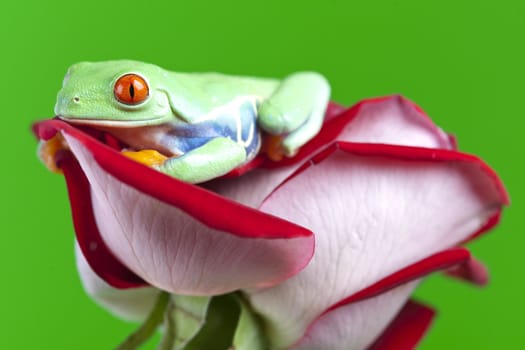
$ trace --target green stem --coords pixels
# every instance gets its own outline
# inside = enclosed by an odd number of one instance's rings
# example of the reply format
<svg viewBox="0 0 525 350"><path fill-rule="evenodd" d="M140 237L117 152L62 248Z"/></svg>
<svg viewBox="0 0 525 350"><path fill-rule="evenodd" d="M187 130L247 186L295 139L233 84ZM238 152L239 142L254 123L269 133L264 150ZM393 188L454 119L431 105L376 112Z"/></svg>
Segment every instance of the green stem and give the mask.
<svg viewBox="0 0 525 350"><path fill-rule="evenodd" d="M170 297L169 293L165 292L161 292L152 310L143 324L122 343L115 350L135 350L152 336L163 321L164 313L168 304Z"/></svg>
<svg viewBox="0 0 525 350"><path fill-rule="evenodd" d="M174 346L176 338L175 329L175 322L173 312L175 308L175 304L173 298L171 298L167 306L164 317L164 324L165 328L163 336L159 345L158 350L172 350Z"/></svg>

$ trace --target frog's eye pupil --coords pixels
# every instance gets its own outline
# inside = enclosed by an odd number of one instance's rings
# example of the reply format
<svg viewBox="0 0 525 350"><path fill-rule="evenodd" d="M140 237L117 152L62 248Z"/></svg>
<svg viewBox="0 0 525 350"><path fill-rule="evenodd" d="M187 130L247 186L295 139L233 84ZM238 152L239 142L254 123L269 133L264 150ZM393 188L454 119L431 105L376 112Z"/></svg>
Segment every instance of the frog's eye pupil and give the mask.
<svg viewBox="0 0 525 350"><path fill-rule="evenodd" d="M133 84L130 84L129 89L129 93L131 97L132 100L134 97L134 88Z"/></svg>
<svg viewBox="0 0 525 350"><path fill-rule="evenodd" d="M139 104L143 102L148 98L149 94L149 89L145 79L140 76L136 74L130 73L122 76L115 82L114 89L114 95L117 100L121 103L128 105L135 105Z"/></svg>

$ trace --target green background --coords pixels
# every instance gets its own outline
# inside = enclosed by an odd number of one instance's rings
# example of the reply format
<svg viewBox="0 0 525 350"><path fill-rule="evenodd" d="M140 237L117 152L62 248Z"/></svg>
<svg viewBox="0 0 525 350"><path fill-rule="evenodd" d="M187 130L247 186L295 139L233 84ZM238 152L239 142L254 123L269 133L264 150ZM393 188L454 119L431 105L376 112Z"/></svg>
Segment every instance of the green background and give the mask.
<svg viewBox="0 0 525 350"><path fill-rule="evenodd" d="M420 349L464 349L525 348L525 307L523 274L525 241L523 237L524 193L522 170L525 108L524 67L525 2L520 0L480 1L311 1L221 1L117 2L106 0L48 2L36 1L6 1L0 7L1 45L1 93L3 136L1 179L1 268L0 349L107 349L118 343L134 326L117 320L91 302L81 289L73 261L73 234L63 177L47 172L35 157L36 143L28 129L32 121L52 116L56 93L68 66L78 61L129 58L152 62L170 69L184 71L220 71L226 73L280 77L297 70L312 69L324 73L332 83L334 100L349 105L365 97L401 93L420 104L443 128L456 134L463 150L480 155L499 172L510 193L513 204L504 214L502 224L493 232L471 245L474 254L489 265L492 275L491 284L483 290L439 276L430 277L417 292L418 297L439 308L439 316Z"/></svg>

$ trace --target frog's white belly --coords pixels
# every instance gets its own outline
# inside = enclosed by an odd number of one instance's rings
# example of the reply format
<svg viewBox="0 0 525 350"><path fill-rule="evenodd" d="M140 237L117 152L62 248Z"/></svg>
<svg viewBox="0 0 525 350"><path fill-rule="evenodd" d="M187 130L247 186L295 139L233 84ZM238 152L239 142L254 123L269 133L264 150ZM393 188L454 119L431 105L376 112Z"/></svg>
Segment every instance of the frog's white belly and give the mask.
<svg viewBox="0 0 525 350"><path fill-rule="evenodd" d="M246 162L254 158L260 149L261 137L257 122L257 98L247 96L243 98L237 98L229 104L214 110L191 124L175 120L171 122L155 126L128 128L108 129L106 130L135 150L154 149L168 156L177 156L182 155L205 144L216 137L227 137L244 147L246 151Z"/></svg>

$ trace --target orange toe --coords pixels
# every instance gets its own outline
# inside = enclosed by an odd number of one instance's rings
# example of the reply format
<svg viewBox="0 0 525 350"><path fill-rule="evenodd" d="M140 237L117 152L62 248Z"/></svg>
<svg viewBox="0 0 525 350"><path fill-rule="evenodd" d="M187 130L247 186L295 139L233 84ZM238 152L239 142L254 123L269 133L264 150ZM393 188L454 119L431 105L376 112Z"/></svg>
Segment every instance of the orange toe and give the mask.
<svg viewBox="0 0 525 350"><path fill-rule="evenodd" d="M168 158L157 151L148 149L149 150L133 151L123 151L122 154L129 158L130 158L138 162L150 167L161 164Z"/></svg>

